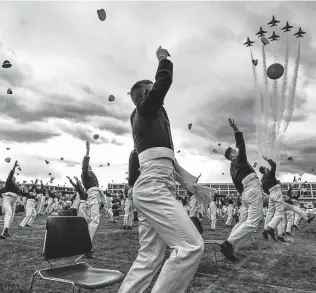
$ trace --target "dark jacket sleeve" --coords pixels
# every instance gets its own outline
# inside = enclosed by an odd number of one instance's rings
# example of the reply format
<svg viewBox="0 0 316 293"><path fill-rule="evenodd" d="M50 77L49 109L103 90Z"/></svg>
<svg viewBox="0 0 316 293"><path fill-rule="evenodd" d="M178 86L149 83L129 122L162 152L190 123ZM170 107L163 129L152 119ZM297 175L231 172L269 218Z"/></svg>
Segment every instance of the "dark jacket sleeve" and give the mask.
<svg viewBox="0 0 316 293"><path fill-rule="evenodd" d="M140 174L139 168L140 168L138 156L136 151L135 149L131 152L129 160L129 168L128 185L131 187L133 187Z"/></svg>
<svg viewBox="0 0 316 293"><path fill-rule="evenodd" d="M238 163L239 162L247 162L246 148L243 136L243 133L239 131L237 131L236 130L235 135L236 146L239 150L237 158Z"/></svg>
<svg viewBox="0 0 316 293"><path fill-rule="evenodd" d="M82 166L82 174L87 174L89 165L90 157L86 157L86 155L83 159Z"/></svg>
<svg viewBox="0 0 316 293"><path fill-rule="evenodd" d="M155 79L156 80L151 91L137 103L136 107L139 114L146 117L150 117L154 115L162 106L164 102L165 97L172 83L173 75L173 64L169 59L165 59L160 61L156 74Z"/></svg>
<svg viewBox="0 0 316 293"><path fill-rule="evenodd" d="M12 185L13 184L12 180L14 175L15 169L12 169L9 174L6 181L5 186L6 189L9 189Z"/></svg>
<svg viewBox="0 0 316 293"><path fill-rule="evenodd" d="M276 163L271 159L269 160L268 161L269 165L270 163L271 168L270 172L274 175L275 175L276 169Z"/></svg>

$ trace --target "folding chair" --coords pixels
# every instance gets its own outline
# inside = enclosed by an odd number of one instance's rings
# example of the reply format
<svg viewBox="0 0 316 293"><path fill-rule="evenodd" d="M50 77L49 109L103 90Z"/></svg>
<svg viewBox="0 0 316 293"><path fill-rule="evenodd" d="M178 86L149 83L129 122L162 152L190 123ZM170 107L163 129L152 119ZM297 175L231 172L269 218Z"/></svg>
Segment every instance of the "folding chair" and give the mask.
<svg viewBox="0 0 316 293"><path fill-rule="evenodd" d="M70 210L58 210L58 216L74 216L72 211Z"/></svg>
<svg viewBox="0 0 316 293"><path fill-rule="evenodd" d="M51 216L47 218L45 238L43 252L44 259L50 264L50 268L38 270L33 274L33 276L29 292L31 293L32 291L34 281L37 276L43 279L48 280L65 283L72 284L74 293L77 285L79 288L79 293L81 288L90 289L90 290L103 288L122 282L125 276L119 271L103 269L93 268L84 262L76 263L81 257L92 249L92 244L90 238L87 221L84 218L75 216ZM53 267L49 260L67 257L77 256L81 255L73 264L57 267Z"/></svg>
<svg viewBox="0 0 316 293"><path fill-rule="evenodd" d="M225 267L226 269L226 259L227 258L223 257L218 258L217 254L216 247L221 245L224 241L225 240L204 240L204 245L207 244L211 244L213 247L214 254L214 258L216 266L216 274L206 274L208 275L216 277L220 276L219 275L220 268L219 267L219 261L225 260L224 261Z"/></svg>
<svg viewBox="0 0 316 293"><path fill-rule="evenodd" d="M73 216L77 216L78 214L78 212L76 208L70 208L71 212L72 210Z"/></svg>

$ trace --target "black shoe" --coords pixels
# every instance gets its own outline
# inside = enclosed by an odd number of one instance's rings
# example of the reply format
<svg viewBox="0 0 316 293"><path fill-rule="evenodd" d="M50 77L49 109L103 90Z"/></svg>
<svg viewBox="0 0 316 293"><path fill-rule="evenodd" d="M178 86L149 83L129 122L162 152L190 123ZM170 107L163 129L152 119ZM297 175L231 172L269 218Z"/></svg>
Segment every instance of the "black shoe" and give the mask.
<svg viewBox="0 0 316 293"><path fill-rule="evenodd" d="M315 217L315 215L308 215L308 219L307 222L310 223L311 223L311 222Z"/></svg>
<svg viewBox="0 0 316 293"><path fill-rule="evenodd" d="M3 235L0 235L0 239L5 239L7 238Z"/></svg>
<svg viewBox="0 0 316 293"><path fill-rule="evenodd" d="M290 232L286 232L286 235L291 236L291 233Z"/></svg>
<svg viewBox="0 0 316 293"><path fill-rule="evenodd" d="M10 237L10 235L8 229L9 228L6 228L3 234L5 237Z"/></svg>
<svg viewBox="0 0 316 293"><path fill-rule="evenodd" d="M210 229L210 231L215 231L215 229Z"/></svg>
<svg viewBox="0 0 316 293"><path fill-rule="evenodd" d="M294 229L298 230L298 227L295 225L293 225L292 228L296 228Z"/></svg>
<svg viewBox="0 0 316 293"><path fill-rule="evenodd" d="M284 236L277 236L277 239L282 242L286 242L284 238L282 237Z"/></svg>
<svg viewBox="0 0 316 293"><path fill-rule="evenodd" d="M127 227L125 226L123 226L123 230L127 230Z"/></svg>
<svg viewBox="0 0 316 293"><path fill-rule="evenodd" d="M274 229L269 227L267 231L267 232L271 237L273 240L277 242L277 240L275 236Z"/></svg>
<svg viewBox="0 0 316 293"><path fill-rule="evenodd" d="M269 240L268 234L267 230L264 230L262 233L265 240Z"/></svg>
<svg viewBox="0 0 316 293"><path fill-rule="evenodd" d="M228 241L226 241L221 244L221 250L220 250L223 255L224 253L224 255L229 261L234 262L232 263L238 262L238 258L234 255L233 249L231 245Z"/></svg>
<svg viewBox="0 0 316 293"><path fill-rule="evenodd" d="M25 227L31 227L31 226L27 224Z"/></svg>
<svg viewBox="0 0 316 293"><path fill-rule="evenodd" d="M128 230L132 230L132 227L128 226L127 229Z"/></svg>

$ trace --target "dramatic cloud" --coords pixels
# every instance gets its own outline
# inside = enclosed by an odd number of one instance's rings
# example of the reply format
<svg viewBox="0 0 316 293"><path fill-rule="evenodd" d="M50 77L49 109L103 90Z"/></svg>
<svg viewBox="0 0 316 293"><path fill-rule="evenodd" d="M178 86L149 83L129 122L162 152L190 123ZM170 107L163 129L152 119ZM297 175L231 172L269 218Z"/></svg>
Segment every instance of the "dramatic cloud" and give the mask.
<svg viewBox="0 0 316 293"><path fill-rule="evenodd" d="M285 135L282 150L281 171L288 179L300 169L306 170L315 159L313 144L316 103L314 96L315 91L316 45L314 33L316 4L311 2L145 2L107 3L107 20L101 23L95 11L101 8L94 2L53 2L49 3L31 2L0 2L0 61L9 60L13 66L9 69L0 68L0 123L0 145L4 147L9 144L13 147L12 156L18 159L31 170L22 172L26 179L51 172L56 174L56 180L63 185L65 176L80 173L81 161L85 153L85 140L92 142L91 163L94 167L111 161L111 168L96 168L97 175L104 184L113 181L125 182L128 158L134 146L129 118L134 107L127 93L135 82L142 79L154 79L157 67L156 48L161 45L169 50L174 67L173 83L164 103L171 123L175 147L182 151L176 155L185 167L193 173L203 172L201 181L231 181L228 172L229 165L223 156L224 149L235 144L232 130L228 124L227 118L234 118L245 137L250 160L256 160L255 113L254 109L255 93L248 48L242 46L248 36L255 41L252 52L261 65L260 41L255 34L261 26L271 34L273 29L282 38L266 47L268 63L276 62L284 63L286 36L279 27L271 28L266 25L274 14L283 26L287 20L295 27L288 37L290 52L290 72L292 72L298 41L292 34L301 26L307 33L301 40L301 60L295 109L292 121ZM9 165L0 165L0 173L6 176ZM50 166L43 163L44 157L51 161ZM114 103L108 100L109 95L115 95ZM99 134L99 140L93 140L93 134ZM13 95L6 94L8 88L12 89ZM193 123L192 129L188 130L187 123ZM214 148L218 149L218 154L212 153ZM286 160L291 154L293 161ZM59 162L62 155L65 159Z"/></svg>

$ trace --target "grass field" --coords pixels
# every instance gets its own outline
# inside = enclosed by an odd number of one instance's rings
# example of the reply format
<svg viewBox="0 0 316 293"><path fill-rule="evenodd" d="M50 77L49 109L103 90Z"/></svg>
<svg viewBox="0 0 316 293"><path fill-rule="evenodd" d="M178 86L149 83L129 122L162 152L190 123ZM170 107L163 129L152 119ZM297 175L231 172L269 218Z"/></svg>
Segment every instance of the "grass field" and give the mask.
<svg viewBox="0 0 316 293"><path fill-rule="evenodd" d="M226 267L222 265L219 277L213 277L206 274L215 274L215 268L211 246L205 245L205 252L197 272L187 293L202 293L215 292L222 293L239 292L243 293L252 292L262 293L267 292L289 293L302 292L316 292L316 220L309 224L302 221L299 226L300 231L294 231L292 237L286 237L287 243L275 243L271 240L263 241L261 227L254 236L254 240L248 239L237 253L241 261L237 264L227 263ZM12 237L0 242L0 292L11 293L27 293L33 272L38 269L48 267L47 263L42 259L42 250L44 238L46 217L37 218L32 228L18 229L18 225L23 218L16 215L11 231ZM134 227L133 231L125 231L121 230L122 219L118 224L109 223L108 218L102 218L95 239L95 249L97 259L87 260L90 265L101 268L117 269L126 274L137 255L138 247L138 228ZM72 292L71 286L63 284L37 280L32 292L43 293L59 293ZM212 233L206 220L202 222L205 230L203 235L204 239L225 239L229 233L229 229L225 228L222 220L217 220L217 231ZM118 291L119 285L106 290L99 289L92 292L106 292L113 293ZM166 257L171 253L167 250ZM81 292L91 292L86 289ZM150 292L150 287L145 293Z"/></svg>

